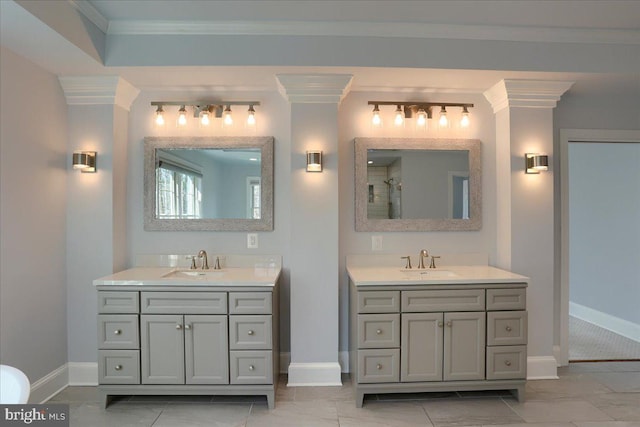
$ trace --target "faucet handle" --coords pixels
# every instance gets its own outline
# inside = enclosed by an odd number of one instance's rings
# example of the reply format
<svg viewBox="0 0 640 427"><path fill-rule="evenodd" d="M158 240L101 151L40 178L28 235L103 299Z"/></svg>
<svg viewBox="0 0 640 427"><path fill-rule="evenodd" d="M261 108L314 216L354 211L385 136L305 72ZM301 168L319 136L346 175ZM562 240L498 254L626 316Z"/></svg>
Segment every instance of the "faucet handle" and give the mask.
<svg viewBox="0 0 640 427"><path fill-rule="evenodd" d="M407 269L412 269L411 261L410 256L403 256L405 257L401 257L401 259L406 259L407 261L405 267Z"/></svg>
<svg viewBox="0 0 640 427"><path fill-rule="evenodd" d="M440 256L434 256L432 255L429 269L430 268L434 269L437 268L435 263L435 259L438 259L442 257Z"/></svg>
<svg viewBox="0 0 640 427"><path fill-rule="evenodd" d="M191 262L190 269L194 270L197 269L196 260L196 256L188 256L190 257L186 257L191 259Z"/></svg>
<svg viewBox="0 0 640 427"><path fill-rule="evenodd" d="M220 262L220 258L221 257L217 256L216 257L213 269L215 270L219 270L221 269Z"/></svg>

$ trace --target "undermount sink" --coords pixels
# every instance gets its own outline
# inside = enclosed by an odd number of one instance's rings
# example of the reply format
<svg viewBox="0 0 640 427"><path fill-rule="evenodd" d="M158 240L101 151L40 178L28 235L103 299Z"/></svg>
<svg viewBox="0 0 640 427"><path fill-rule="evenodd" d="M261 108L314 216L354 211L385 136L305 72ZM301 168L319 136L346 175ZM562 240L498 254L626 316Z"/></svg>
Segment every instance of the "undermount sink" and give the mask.
<svg viewBox="0 0 640 427"><path fill-rule="evenodd" d="M222 271L192 270L173 270L162 277L169 278L175 278L188 279L199 280L218 279L223 277L225 273Z"/></svg>
<svg viewBox="0 0 640 427"><path fill-rule="evenodd" d="M457 277L458 275L454 272L447 270L434 269L424 270L415 270L401 269L401 271L405 276L406 279L425 279L446 278Z"/></svg>

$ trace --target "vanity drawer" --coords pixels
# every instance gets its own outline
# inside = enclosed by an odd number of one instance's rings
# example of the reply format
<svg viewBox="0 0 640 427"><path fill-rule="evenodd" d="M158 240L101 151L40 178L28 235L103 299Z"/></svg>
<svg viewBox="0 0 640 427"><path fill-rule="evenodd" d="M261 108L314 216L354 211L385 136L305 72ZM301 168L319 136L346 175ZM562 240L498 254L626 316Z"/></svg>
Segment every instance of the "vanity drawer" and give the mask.
<svg viewBox="0 0 640 427"><path fill-rule="evenodd" d="M501 311L497 312L487 312L487 346L512 345L522 345L527 344L527 311Z"/></svg>
<svg viewBox="0 0 640 427"><path fill-rule="evenodd" d="M125 314L132 313L139 313L139 292L109 291L98 291L98 313L121 313Z"/></svg>
<svg viewBox="0 0 640 427"><path fill-rule="evenodd" d="M229 292L229 314L272 314L272 292Z"/></svg>
<svg viewBox="0 0 640 427"><path fill-rule="evenodd" d="M358 293L358 313L395 313L399 312L400 304L400 291L362 291Z"/></svg>
<svg viewBox="0 0 640 427"><path fill-rule="evenodd" d="M273 384L273 360L271 351L230 351L230 384Z"/></svg>
<svg viewBox="0 0 640 427"><path fill-rule="evenodd" d="M399 381L399 371L400 349L376 349L374 350L358 350L358 365L357 382L362 383L390 383Z"/></svg>
<svg viewBox="0 0 640 427"><path fill-rule="evenodd" d="M227 314L227 294L223 292L141 292L141 312L147 314Z"/></svg>
<svg viewBox="0 0 640 427"><path fill-rule="evenodd" d="M429 312L452 311L485 311L485 293L484 289L462 289L460 290L431 290L409 291L403 291L401 296L402 312Z"/></svg>
<svg viewBox="0 0 640 427"><path fill-rule="evenodd" d="M229 317L229 348L233 350L254 350L258 349L263 350L272 348L272 315L234 315Z"/></svg>
<svg viewBox="0 0 640 427"><path fill-rule="evenodd" d="M138 315L130 315L102 314L98 316L98 337L100 349L139 349L139 328Z"/></svg>
<svg viewBox="0 0 640 427"><path fill-rule="evenodd" d="M400 346L400 314L360 314L358 317L358 348L392 348Z"/></svg>
<svg viewBox="0 0 640 427"><path fill-rule="evenodd" d="M487 310L526 310L526 288L517 288L515 289L487 289L486 302L486 306Z"/></svg>
<svg viewBox="0 0 640 427"><path fill-rule="evenodd" d="M99 377L99 384L140 384L140 354L138 350L100 350L98 359Z"/></svg>
<svg viewBox="0 0 640 427"><path fill-rule="evenodd" d="M526 379L526 369L527 357L526 346L499 346L497 347L488 347L486 358L486 371L488 380L511 379Z"/></svg>

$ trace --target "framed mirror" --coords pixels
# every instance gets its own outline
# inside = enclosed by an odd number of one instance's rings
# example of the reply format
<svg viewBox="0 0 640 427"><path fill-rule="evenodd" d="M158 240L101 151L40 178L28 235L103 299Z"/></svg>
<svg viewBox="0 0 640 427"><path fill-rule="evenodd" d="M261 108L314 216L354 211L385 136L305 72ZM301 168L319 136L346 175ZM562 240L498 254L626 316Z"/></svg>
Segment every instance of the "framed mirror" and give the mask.
<svg viewBox="0 0 640 427"><path fill-rule="evenodd" d="M481 141L473 139L412 139L390 138L355 138L355 231L474 231L482 228Z"/></svg>
<svg viewBox="0 0 640 427"><path fill-rule="evenodd" d="M273 137L145 137L144 142L144 229L149 231L273 231Z"/></svg>

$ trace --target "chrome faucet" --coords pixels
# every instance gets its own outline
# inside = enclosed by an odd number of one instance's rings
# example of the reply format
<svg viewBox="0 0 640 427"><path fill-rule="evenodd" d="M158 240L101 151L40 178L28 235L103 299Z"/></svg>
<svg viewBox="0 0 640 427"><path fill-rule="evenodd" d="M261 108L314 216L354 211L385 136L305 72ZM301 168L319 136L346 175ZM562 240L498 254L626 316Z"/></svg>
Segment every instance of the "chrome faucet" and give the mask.
<svg viewBox="0 0 640 427"><path fill-rule="evenodd" d="M411 261L410 256L404 256L400 258L408 260L406 262L405 269L412 269Z"/></svg>
<svg viewBox="0 0 640 427"><path fill-rule="evenodd" d="M438 259L442 257L438 256L433 256L432 254L431 259L430 267L429 268L433 269L437 268L435 263L435 259Z"/></svg>
<svg viewBox="0 0 640 427"><path fill-rule="evenodd" d="M427 268L425 266L424 259L429 257L428 251L425 249L424 249L420 251L419 256L419 263L417 268L419 269L423 269Z"/></svg>
<svg viewBox="0 0 640 427"><path fill-rule="evenodd" d="M197 257L200 258L202 258L203 261L202 262L201 269L204 270L208 270L209 268L207 254L205 250L200 250L198 253Z"/></svg>

